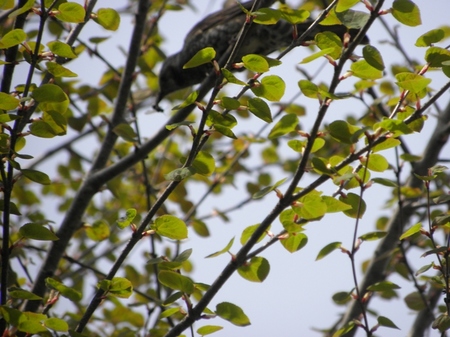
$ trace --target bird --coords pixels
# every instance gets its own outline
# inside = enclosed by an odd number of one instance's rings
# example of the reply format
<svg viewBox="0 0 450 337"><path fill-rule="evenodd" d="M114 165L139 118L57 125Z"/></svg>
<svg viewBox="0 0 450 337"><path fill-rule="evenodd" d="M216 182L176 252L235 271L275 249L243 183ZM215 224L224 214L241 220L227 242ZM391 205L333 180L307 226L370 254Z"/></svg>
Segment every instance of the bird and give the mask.
<svg viewBox="0 0 450 337"><path fill-rule="evenodd" d="M177 53L166 58L159 73L159 92L154 105L155 110L162 111L158 104L164 97L173 92L201 83L214 69L212 62L197 67L183 69L184 65L200 50L207 47L213 47L216 53L216 60L223 62L218 66L223 67L229 56L247 16L242 7L249 12L252 8L255 1L251 0L238 5L230 6L211 14L196 24L186 35L182 49ZM276 24L268 25L257 24L253 23L250 27L239 50L235 55L233 63L240 62L242 57L249 54L257 54L266 56L277 50L288 47L292 43L294 28L292 24L280 19ZM319 32L328 31L334 32L342 39L345 33L349 32L352 38L358 34L359 29L348 29L343 25L337 25L325 26L318 25L304 40L314 40L314 36ZM309 28L313 20L309 19L297 25L298 37ZM278 0L260 0L260 8L266 8L274 4ZM366 44L368 40L365 36L361 44Z"/></svg>

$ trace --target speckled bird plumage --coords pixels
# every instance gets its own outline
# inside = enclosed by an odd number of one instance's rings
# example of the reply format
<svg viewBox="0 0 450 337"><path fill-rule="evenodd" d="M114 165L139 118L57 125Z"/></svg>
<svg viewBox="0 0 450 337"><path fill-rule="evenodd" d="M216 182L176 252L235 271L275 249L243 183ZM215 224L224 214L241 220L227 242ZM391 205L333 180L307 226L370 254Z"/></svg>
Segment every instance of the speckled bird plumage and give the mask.
<svg viewBox="0 0 450 337"><path fill-rule="evenodd" d="M246 15L239 6L235 5L212 14L195 25L186 36L183 47L179 52L167 58L164 62L159 76L160 91L154 108L159 109L158 103L167 95L173 92L202 82L214 68L211 63L194 68L182 69L184 65L200 50L207 47L213 47L216 52L216 59L225 62L230 54L237 37L246 19ZM281 20L273 25L252 24L233 62L239 62L244 55L251 54L267 55L277 50L289 46L293 39L293 25L285 21ZM338 25L334 26L317 26L306 40L313 40L315 35L322 31L331 31L342 37L347 30L344 26ZM302 34L311 24L311 19L297 25L298 35ZM270 7L277 0L261 0L260 7ZM251 10L254 1L249 1L242 4L245 9ZM352 30L350 34L355 35L358 31Z"/></svg>

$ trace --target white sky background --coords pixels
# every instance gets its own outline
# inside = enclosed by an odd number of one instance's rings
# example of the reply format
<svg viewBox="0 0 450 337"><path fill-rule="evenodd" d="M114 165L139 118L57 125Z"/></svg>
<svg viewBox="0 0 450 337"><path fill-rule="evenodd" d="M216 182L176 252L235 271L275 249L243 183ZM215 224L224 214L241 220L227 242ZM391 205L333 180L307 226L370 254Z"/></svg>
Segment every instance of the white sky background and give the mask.
<svg viewBox="0 0 450 337"><path fill-rule="evenodd" d="M342 215L333 214L325 217L322 221L310 223L305 233L309 240L307 247L291 255L279 244L274 245L262 254L271 264L271 272L262 284L251 283L243 279L238 274L233 275L209 306L213 310L218 302L228 301L239 305L250 318L252 325L244 328L236 327L219 318L197 323L194 330L203 325L222 325L225 329L212 335L217 337L240 336L253 337L264 336L320 336L310 328L327 328L333 324L345 307L340 308L333 304L331 297L336 291L348 291L353 288L350 262L346 255L336 252L320 261L314 261L320 249L330 242L340 241L349 249L352 241L354 220ZM224 247L232 237L236 237L232 252L236 252L240 248L239 239L242 231L245 227L261 222L277 201L273 193L241 210L230 214L231 222L223 223L219 218L208 222L211 238L199 238L192 230L182 249L193 248L192 260L195 268L192 278L197 282L211 284L228 262L230 257L226 254L212 259L204 259L205 256ZM188 9L178 12L167 12L160 22L159 30L167 41L161 47L168 55L178 51L182 45L185 35L196 22L221 6L222 1L191 0L198 12ZM448 23L449 0L416 1L422 12L422 26L414 28L399 25L399 33L412 58L422 63L426 48L413 47L417 37L429 30ZM132 18L124 16L118 33L106 32L93 23L89 23L91 28L84 31L85 41L91 36L113 36L110 40L98 46L100 52L105 54L115 66L123 66L124 57L117 47L127 49L132 25ZM391 319L402 331L382 328L378 332L379 336L406 336L415 315L405 306L401 297L398 301L372 300L370 308ZM386 187L381 190L375 185L365 192L364 198L368 207L365 215L360 224L360 234L374 230L374 222L382 214L389 216L390 212L381 208L390 195ZM287 82L287 90L283 100L288 100L298 92L297 81L302 79L301 73L293 71L295 65L308 55L308 50L299 48L282 60L284 64L272 72L278 74ZM213 208L224 209L246 197L245 184L250 178L239 175L236 179L237 190L227 186L225 196L208 199L199 210L198 215L209 214ZM384 28L377 24L368 34L372 45L380 50L387 66L393 62L404 63L393 47L379 42L388 38ZM92 83L96 84L105 68L94 58L84 58L68 64L68 68L78 73L81 79L92 78ZM156 132L158 123L164 123L169 114L168 102L163 101L161 106L167 109L164 114L140 114L141 131L144 137L150 137ZM345 119L347 114L352 112L356 115L365 110L362 104L355 100L346 100L342 103L334 102L326 120ZM420 154L436 121L432 116L421 133L407 139L407 143L415 154ZM308 115L301 119L303 130L310 131L319 102L301 96L296 103L306 106ZM257 132L263 123L254 118L249 122L240 123L234 132L239 135L244 132ZM365 242L357 255L359 271L361 262L370 257L378 242ZM53 147L54 140L39 140L30 143L27 153L36 153L37 148ZM441 75L433 77L432 88L439 89L448 79ZM120 8L123 3L117 0L99 2L98 7L109 7ZM430 262L432 258L419 259L420 251L414 261L417 268ZM336 189L329 183L318 188L329 195ZM190 190L190 197L194 202L202 195L203 189L198 187L195 194ZM410 284L402 282L401 295L414 291ZM322 60L315 60L308 68L311 75L315 68L323 64ZM92 151L89 141L79 142L79 146ZM280 223L274 223L271 230L277 234L281 229ZM331 68L327 65L322 75L326 82ZM274 181L287 177L285 173L279 171ZM397 23L389 14L385 18L392 26ZM348 79L349 86L343 85L341 91L350 88L354 80ZM450 95L441 100L440 107L444 108ZM285 145L286 152L282 156L293 156ZM384 8L388 9L392 2L387 0ZM137 250L130 259L141 256ZM404 169L409 174L410 167L406 165ZM430 336L441 335L433 331ZM307 182L302 181L300 186L306 186ZM395 282L401 282L398 278L391 280ZM297 1L287 1L293 5ZM99 33L92 33L95 28ZM448 39L441 46L448 44ZM146 244L140 246L146 248Z"/></svg>

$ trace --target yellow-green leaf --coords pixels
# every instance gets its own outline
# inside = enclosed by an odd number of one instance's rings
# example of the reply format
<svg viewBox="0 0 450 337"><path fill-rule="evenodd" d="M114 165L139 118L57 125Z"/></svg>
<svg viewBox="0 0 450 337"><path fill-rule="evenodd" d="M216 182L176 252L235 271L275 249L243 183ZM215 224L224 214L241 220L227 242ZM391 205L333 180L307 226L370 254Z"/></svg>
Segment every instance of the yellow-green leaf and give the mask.
<svg viewBox="0 0 450 337"><path fill-rule="evenodd" d="M241 308L231 303L227 302L223 302L216 305L216 314L220 317L224 319L237 326L246 326L251 324L249 318L245 314Z"/></svg>
<svg viewBox="0 0 450 337"><path fill-rule="evenodd" d="M216 53L213 47L207 47L198 51L187 63L183 65L183 69L193 68L210 62L215 58Z"/></svg>
<svg viewBox="0 0 450 337"><path fill-rule="evenodd" d="M420 11L416 4L410 0L394 0L392 7L391 12L395 19L404 24L408 26L414 27L419 25L422 23L421 20Z"/></svg>
<svg viewBox="0 0 450 337"><path fill-rule="evenodd" d="M19 229L19 235L24 238L29 239L44 241L55 241L59 239L54 233L47 228L39 224L32 223L28 223L24 225Z"/></svg>
<svg viewBox="0 0 450 337"><path fill-rule="evenodd" d="M263 282L266 278L269 273L270 269L270 264L265 258L261 257L254 257L249 261L245 262L242 266L238 268L238 274L248 281L257 282Z"/></svg>
<svg viewBox="0 0 450 337"><path fill-rule="evenodd" d="M155 219L155 223L152 227L156 232L158 234L162 236L167 237L174 240L180 240L188 238L188 232L186 224L180 219L174 216L166 214L159 217Z"/></svg>
<svg viewBox="0 0 450 337"><path fill-rule="evenodd" d="M294 114L286 114L277 122L270 132L268 136L269 139L274 139L282 136L290 132L295 131L298 126L299 120L298 121L298 116Z"/></svg>

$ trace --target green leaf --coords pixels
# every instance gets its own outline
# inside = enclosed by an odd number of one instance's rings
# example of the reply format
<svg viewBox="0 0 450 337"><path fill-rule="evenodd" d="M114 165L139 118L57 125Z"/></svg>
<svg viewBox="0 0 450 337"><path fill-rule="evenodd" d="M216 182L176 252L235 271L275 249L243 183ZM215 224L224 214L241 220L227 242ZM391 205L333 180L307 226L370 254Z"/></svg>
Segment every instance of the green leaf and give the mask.
<svg viewBox="0 0 450 337"><path fill-rule="evenodd" d="M192 167L187 167L183 168L179 168L172 171L167 174L164 175L165 179L169 181L180 181L193 175L196 173L195 169Z"/></svg>
<svg viewBox="0 0 450 337"><path fill-rule="evenodd" d="M10 214L18 215L22 215L21 214L16 204L12 202L10 202L9 205L9 210ZM2 199L0 199L0 211L4 212L5 208L4 207L4 200Z"/></svg>
<svg viewBox="0 0 450 337"><path fill-rule="evenodd" d="M218 124L216 125L214 125L214 130L225 136L233 139L237 139L236 135L235 135L231 129L222 125Z"/></svg>
<svg viewBox="0 0 450 337"><path fill-rule="evenodd" d="M97 287L103 290L107 293L120 298L128 298L131 296L133 289L131 282L127 279L122 277L115 277L111 280L105 279L97 283Z"/></svg>
<svg viewBox="0 0 450 337"><path fill-rule="evenodd" d="M398 289L402 288L401 287L394 283L389 281L380 281L382 282L378 282L372 285L367 288L368 290L376 292L380 292Z"/></svg>
<svg viewBox="0 0 450 337"><path fill-rule="evenodd" d="M324 216L327 211L327 205L322 199L320 195L308 194L299 200L296 205L292 206L293 210L301 217L308 220L311 219L316 219Z"/></svg>
<svg viewBox="0 0 450 337"><path fill-rule="evenodd" d="M271 112L269 107L265 101L261 99L256 97L257 98L250 98L248 101L248 107L249 111L255 115L255 116L268 123L272 122L272 117Z"/></svg>
<svg viewBox="0 0 450 337"><path fill-rule="evenodd" d="M269 139L274 139L282 136L290 132L291 132L295 131L298 126L299 120L298 121L298 116L295 114L286 114L277 122L270 132L268 136Z"/></svg>
<svg viewBox="0 0 450 337"><path fill-rule="evenodd" d="M370 17L370 14L363 12L350 9L345 11L341 12L336 11L335 13L340 22L336 22L336 24L342 24L346 27L350 29L360 29L365 26Z"/></svg>
<svg viewBox="0 0 450 337"><path fill-rule="evenodd" d="M82 294L78 291L72 288L68 287L62 283L52 278L49 277L45 279L46 286L50 288L58 291L63 297L67 298L73 302L79 302L82 298Z"/></svg>
<svg viewBox="0 0 450 337"><path fill-rule="evenodd" d="M384 62L380 53L376 48L370 45L366 45L363 49L363 56L369 65L378 70L383 71L385 68Z"/></svg>
<svg viewBox="0 0 450 337"><path fill-rule="evenodd" d="M185 101L178 105L172 108L172 112L173 111L179 110L192 104L195 103L196 100L198 96L198 92L196 91L194 91L187 97Z"/></svg>
<svg viewBox="0 0 450 337"><path fill-rule="evenodd" d="M306 235L302 233L289 233L287 237L285 238L280 238L280 242L285 249L291 253L293 253L299 250L304 247L307 243L308 239Z"/></svg>
<svg viewBox="0 0 450 337"><path fill-rule="evenodd" d="M230 110L234 110L238 109L241 106L240 101L234 98L224 96L224 97L221 98L221 104L225 109ZM220 116L227 117L232 116L228 114L226 115L219 114Z"/></svg>
<svg viewBox="0 0 450 337"><path fill-rule="evenodd" d="M247 86L247 83L242 81L235 77L233 73L227 69L223 68L222 67L221 71L224 78L227 82L243 86Z"/></svg>
<svg viewBox="0 0 450 337"><path fill-rule="evenodd" d="M415 4L415 3L409 0L394 0L392 7L391 12L395 19L404 24L408 26L414 27L422 24L421 20L419 8Z"/></svg>
<svg viewBox="0 0 450 337"><path fill-rule="evenodd" d="M94 17L94 21L101 25L101 26L107 30L113 31L117 30L120 24L120 15L114 9L110 8L102 8L98 10L96 17Z"/></svg>
<svg viewBox="0 0 450 337"><path fill-rule="evenodd" d="M334 337L339 337L343 336L347 333L351 331L355 328L355 323L352 319L352 321L350 321L345 325L334 333L333 336Z"/></svg>
<svg viewBox="0 0 450 337"><path fill-rule="evenodd" d="M55 77L77 77L78 75L70 70L54 62L47 62L46 65L48 72L52 74Z"/></svg>
<svg viewBox="0 0 450 337"><path fill-rule="evenodd" d="M19 107L20 101L16 98L8 94L1 92L0 93L0 109L3 110L11 110L15 109ZM1 116L9 116L7 115L0 115Z"/></svg>
<svg viewBox="0 0 450 337"><path fill-rule="evenodd" d="M379 325L382 326L390 328L392 328L400 330L391 320L386 317L382 316L379 316L377 319Z"/></svg>
<svg viewBox="0 0 450 337"><path fill-rule="evenodd" d="M348 144L352 144L357 143L358 139L357 135L359 134L360 128L356 126L352 125L345 121L341 120L336 120L328 125L327 129L331 136L341 142Z"/></svg>
<svg viewBox="0 0 450 337"><path fill-rule="evenodd" d="M262 56L255 54L249 54L242 57L242 62L244 63L244 67L249 70L258 73L263 73L269 71L269 65L265 58Z"/></svg>
<svg viewBox="0 0 450 337"><path fill-rule="evenodd" d="M8 289L8 293L11 298L27 300L42 300L42 297L39 296L32 293L32 292L16 287L11 287Z"/></svg>
<svg viewBox="0 0 450 337"><path fill-rule="evenodd" d="M188 232L186 224L182 220L177 217L167 214L159 217L155 219L154 225L152 227L156 232L158 234L165 237L175 240L180 240L188 238Z"/></svg>
<svg viewBox="0 0 450 337"><path fill-rule="evenodd" d="M348 303L352 298L351 295L351 293L345 292L338 292L334 294L333 293L332 299L336 304L340 305Z"/></svg>
<svg viewBox="0 0 450 337"><path fill-rule="evenodd" d="M284 94L286 85L282 78L276 75L270 75L263 77L260 84L255 86L251 88L252 92L257 96L265 98L270 101L274 101L275 102L280 101Z"/></svg>
<svg viewBox="0 0 450 337"><path fill-rule="evenodd" d="M393 148L401 144L400 140L393 138L387 138L386 140L379 144L375 145L372 149L373 152L377 152L385 150L391 148Z"/></svg>
<svg viewBox="0 0 450 337"><path fill-rule="evenodd" d="M190 224L191 226L198 235L202 237L208 237L211 235L207 226L203 221L196 219L195 219L190 222Z"/></svg>
<svg viewBox="0 0 450 337"><path fill-rule="evenodd" d="M94 241L102 241L110 237L110 228L106 221L102 220L97 220L91 225L93 226L87 226L85 227L86 233L89 238Z"/></svg>
<svg viewBox="0 0 450 337"><path fill-rule="evenodd" d="M223 327L221 326L207 325L202 327L198 329L197 328L197 333L202 336L208 335L223 329Z"/></svg>
<svg viewBox="0 0 450 337"><path fill-rule="evenodd" d="M241 235L240 242L243 245L245 245L249 239L253 234L260 224L254 224L256 225L252 225L245 228ZM263 240L266 235L266 233L264 233L257 239L256 243L258 243ZM268 228L267 231L269 230Z"/></svg>
<svg viewBox="0 0 450 337"><path fill-rule="evenodd" d="M396 84L402 89L411 91L413 93L420 93L424 89L430 84L432 80L428 78L426 78L421 75L407 72L402 72L404 73L399 73L395 75L397 80Z"/></svg>
<svg viewBox="0 0 450 337"><path fill-rule="evenodd" d="M35 0L27 0L25 4L20 8L14 11L8 15L8 18L14 18L19 15L29 11L34 6Z"/></svg>
<svg viewBox="0 0 450 337"><path fill-rule="evenodd" d="M450 316L447 314L449 313L445 313L440 315L433 321L432 326L433 329L437 329L443 334L450 329Z"/></svg>
<svg viewBox="0 0 450 337"><path fill-rule="evenodd" d="M182 122L175 123L168 125L166 125L166 129L170 131L175 129L181 126L188 126L194 123L195 122L189 121L180 121Z"/></svg>
<svg viewBox="0 0 450 337"><path fill-rule="evenodd" d="M241 308L231 303L227 302L223 302L216 305L216 314L220 317L224 319L237 326L247 326L251 324L249 318L245 314Z"/></svg>
<svg viewBox="0 0 450 337"><path fill-rule="evenodd" d="M402 240L411 236L419 232L420 232L421 228L422 228L422 224L420 222L414 225L403 233L400 237L399 239Z"/></svg>
<svg viewBox="0 0 450 337"><path fill-rule="evenodd" d="M343 213L348 216L352 218L362 218L365 212L366 208L366 204L364 200L359 197L359 195L352 193L348 193L346 197L340 196L339 200L351 206L353 208L352 209L344 211Z"/></svg>
<svg viewBox="0 0 450 337"><path fill-rule="evenodd" d="M32 223L28 223L24 225L19 229L19 235L23 238L44 241L55 241L59 239L54 233L47 228L39 224Z"/></svg>
<svg viewBox="0 0 450 337"><path fill-rule="evenodd" d="M135 143L137 140L137 135L133 128L128 124L126 123L121 123L117 125L112 129L113 132L124 140L128 142Z"/></svg>
<svg viewBox="0 0 450 337"><path fill-rule="evenodd" d="M326 53L333 59L337 59L340 57L343 45L341 39L335 33L328 31L324 31L326 32L319 33L315 36L315 40L317 44L318 47L322 50L327 50L332 49Z"/></svg>
<svg viewBox="0 0 450 337"><path fill-rule="evenodd" d="M245 279L252 282L263 282L269 274L270 270L270 264L265 258L261 257L254 257L249 261L237 269L239 275Z"/></svg>
<svg viewBox="0 0 450 337"><path fill-rule="evenodd" d="M35 182L43 185L47 185L51 184L51 181L48 175L42 172L36 170L26 169L22 169L21 172L24 176L31 180Z"/></svg>
<svg viewBox="0 0 450 337"><path fill-rule="evenodd" d="M41 102L61 102L68 101L68 98L64 91L58 85L52 84L44 84L34 90L32 94L33 97L36 101Z"/></svg>
<svg viewBox="0 0 450 337"><path fill-rule="evenodd" d="M389 164L385 157L379 154L371 154L369 158L365 157L360 157L360 162L364 165L366 165L368 169L377 172L383 172L389 168Z"/></svg>
<svg viewBox="0 0 450 337"><path fill-rule="evenodd" d="M128 209L126 212L125 216L120 218L116 221L117 224L120 229L123 229L129 226L133 221L137 214L137 213L136 209Z"/></svg>
<svg viewBox="0 0 450 337"><path fill-rule="evenodd" d="M361 1L358 0L340 0L337 5L336 8L336 12L342 12L347 10L351 8Z"/></svg>
<svg viewBox="0 0 450 337"><path fill-rule="evenodd" d="M187 69L196 67L210 62L215 59L216 53L213 47L207 47L200 50L184 65L183 64L183 69Z"/></svg>
<svg viewBox="0 0 450 337"><path fill-rule="evenodd" d="M207 120L207 122L206 122L208 126L216 125L220 125L228 128L232 128L237 125L237 121L235 117L233 115L229 114L222 114L214 110L211 110L208 115ZM225 97L221 99L223 100Z"/></svg>
<svg viewBox="0 0 450 337"><path fill-rule="evenodd" d="M316 261L320 260L335 250L340 249L342 245L342 243L340 242L332 242L327 245L320 250L316 258Z"/></svg>
<svg viewBox="0 0 450 337"><path fill-rule="evenodd" d="M322 199L325 204L326 204L327 208L326 212L329 213L334 213L341 212L352 208L348 205L340 201L333 197L325 196L323 196Z"/></svg>
<svg viewBox="0 0 450 337"><path fill-rule="evenodd" d="M446 49L438 47L429 47L425 55L425 60L429 63L430 67L439 68L443 66L445 62L449 62L450 60L450 52Z"/></svg>
<svg viewBox="0 0 450 337"><path fill-rule="evenodd" d="M372 181L381 185L389 187L398 187L397 183L391 180L384 178L373 178Z"/></svg>
<svg viewBox="0 0 450 337"><path fill-rule="evenodd" d="M20 44L21 43L26 40L27 36L25 32L21 29L13 29L4 35L0 40L0 49L7 49ZM34 1L31 2L34 3Z"/></svg>
<svg viewBox="0 0 450 337"><path fill-rule="evenodd" d="M67 58L72 59L76 58L77 56L74 52L71 46L65 43L58 41L54 41L47 43L47 45L50 50L50 51L59 56Z"/></svg>
<svg viewBox="0 0 450 337"><path fill-rule="evenodd" d="M211 154L205 151L200 151L197 156L194 160L192 164L192 166L195 170L195 172L201 175L208 176L210 176L215 170L215 161Z"/></svg>
<svg viewBox="0 0 450 337"><path fill-rule="evenodd" d="M68 331L69 327L68 323L62 319L53 317L44 321L43 323L46 328L56 331L60 331L64 332Z"/></svg>
<svg viewBox="0 0 450 337"><path fill-rule="evenodd" d="M439 42L440 41L445 38L445 34L444 30L440 29L433 29L421 35L416 41L415 46L420 47L428 47L435 43Z"/></svg>
<svg viewBox="0 0 450 337"><path fill-rule="evenodd" d="M56 18L64 22L77 23L83 23L85 19L86 14L85 10L83 6L77 3L71 2L65 2L67 3L62 3L58 8L59 13L56 14Z"/></svg>
<svg viewBox="0 0 450 337"><path fill-rule="evenodd" d="M424 309L427 307L422 298L418 292L414 292L409 294L404 298L404 300L408 308L415 311L419 311Z"/></svg>
<svg viewBox="0 0 450 337"><path fill-rule="evenodd" d="M258 23L256 24L271 25L276 24L279 20L281 16L281 11L270 8L260 8L256 12L252 13L257 16L254 18L253 22Z"/></svg>
<svg viewBox="0 0 450 337"><path fill-rule="evenodd" d="M335 49L334 47L329 47L331 48L324 48L319 51L312 54L302 59L299 63L301 64L305 64L313 61L323 56L328 55L336 50ZM312 98L317 98L316 96L312 97L309 96L305 94L304 92L305 96ZM308 82L310 81L306 80L300 80L299 83L303 81ZM300 89L302 89L301 86Z"/></svg>
<svg viewBox="0 0 450 337"><path fill-rule="evenodd" d="M192 294L194 291L194 284L191 279L176 272L168 270L163 270L159 272L158 277L159 282L165 286L171 289L180 291L187 294Z"/></svg>
<svg viewBox="0 0 450 337"><path fill-rule="evenodd" d="M162 318L170 317L176 313L180 312L180 307L174 307L176 308L171 308L166 310L161 313L159 317Z"/></svg>
<svg viewBox="0 0 450 337"><path fill-rule="evenodd" d="M319 89L317 85L308 80L300 80L298 83L298 85L301 91L305 96L310 98L317 99L319 95Z"/></svg>
<svg viewBox="0 0 450 337"><path fill-rule="evenodd" d="M285 179L280 180L273 185L268 186L257 192L251 197L254 199L259 199L266 195L272 191L276 189L282 184L286 181L287 178L283 178Z"/></svg>
<svg viewBox="0 0 450 337"><path fill-rule="evenodd" d="M228 252L232 246L234 242L234 236L225 247L221 250L207 256L205 257L208 258L215 257L223 254Z"/></svg>
<svg viewBox="0 0 450 337"><path fill-rule="evenodd" d="M353 75L359 78L369 80L374 80L379 79L383 77L383 72L380 70L374 67L366 60L359 60L359 61L352 63L350 67L351 70ZM373 60L370 61L373 62Z"/></svg>
<svg viewBox="0 0 450 337"><path fill-rule="evenodd" d="M281 9L281 17L286 21L293 25L295 25L303 22L307 20L310 16L310 12L306 10L301 9L297 10L290 8L286 6L282 6Z"/></svg>

